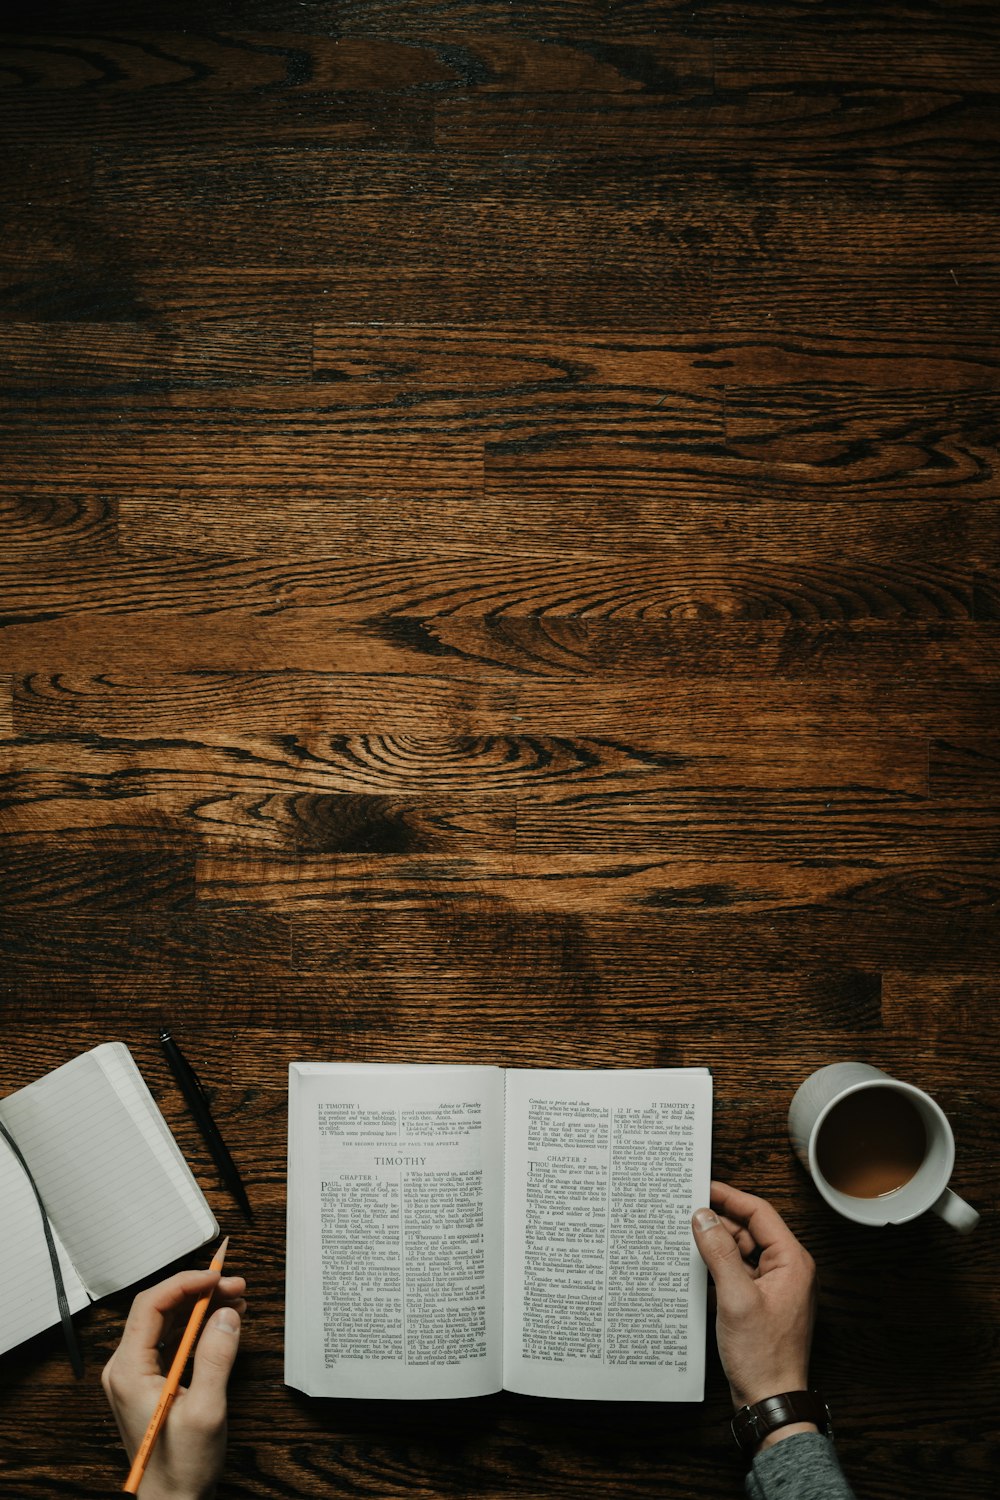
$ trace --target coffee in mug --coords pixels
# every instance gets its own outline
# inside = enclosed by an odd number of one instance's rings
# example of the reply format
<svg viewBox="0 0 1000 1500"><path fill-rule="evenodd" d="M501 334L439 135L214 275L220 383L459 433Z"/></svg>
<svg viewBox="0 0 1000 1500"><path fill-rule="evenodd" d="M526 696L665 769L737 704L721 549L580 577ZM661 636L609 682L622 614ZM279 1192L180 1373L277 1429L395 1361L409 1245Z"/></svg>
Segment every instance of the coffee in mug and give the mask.
<svg viewBox="0 0 1000 1500"><path fill-rule="evenodd" d="M853 1221L876 1226L907 1222L930 1208L961 1232L970 1232L979 1221L978 1213L947 1187L954 1163L954 1139L948 1119L937 1103L919 1088L895 1079L868 1064L840 1063L816 1070L798 1089L789 1108L789 1129L793 1147L828 1204Z"/></svg>
<svg viewBox="0 0 1000 1500"><path fill-rule="evenodd" d="M874 1198L899 1190L917 1174L927 1151L927 1133L919 1111L903 1091L875 1085L850 1092L832 1105L817 1133L816 1162L826 1182L839 1192L855 1197Z"/></svg>

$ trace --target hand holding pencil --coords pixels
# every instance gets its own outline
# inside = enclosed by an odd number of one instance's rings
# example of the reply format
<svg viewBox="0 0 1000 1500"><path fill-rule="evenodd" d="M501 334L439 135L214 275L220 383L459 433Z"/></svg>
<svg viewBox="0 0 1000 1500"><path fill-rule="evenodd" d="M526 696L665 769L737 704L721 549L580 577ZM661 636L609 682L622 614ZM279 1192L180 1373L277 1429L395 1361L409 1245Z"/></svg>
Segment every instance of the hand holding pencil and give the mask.
<svg viewBox="0 0 1000 1500"><path fill-rule="evenodd" d="M171 1357L163 1351L172 1334L195 1322L191 1312L204 1300L191 1340L195 1338L209 1300L214 1296L218 1306L208 1318L195 1352L191 1383L166 1401L166 1412L141 1478L140 1500L205 1500L212 1495L226 1455L226 1387L237 1349L245 1283L242 1277L220 1275L218 1256L209 1270L180 1273L135 1297L120 1344L103 1371L102 1381L130 1459L137 1457L168 1384L165 1376Z"/></svg>

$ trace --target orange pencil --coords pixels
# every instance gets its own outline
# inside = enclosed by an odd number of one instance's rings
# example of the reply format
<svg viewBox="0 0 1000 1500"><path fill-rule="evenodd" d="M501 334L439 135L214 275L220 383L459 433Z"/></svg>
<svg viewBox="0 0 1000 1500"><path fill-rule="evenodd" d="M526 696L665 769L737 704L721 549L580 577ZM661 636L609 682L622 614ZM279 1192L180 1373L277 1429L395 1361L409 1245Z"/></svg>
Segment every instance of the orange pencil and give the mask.
<svg viewBox="0 0 1000 1500"><path fill-rule="evenodd" d="M124 1493L136 1494L148 1463L157 1437L179 1388L180 1380L204 1320L213 1292L211 1291L196 1301L165 1380L159 1401L140 1444L123 1488ZM228 1236L222 1243L212 1260L209 1269L222 1271L228 1244Z"/></svg>

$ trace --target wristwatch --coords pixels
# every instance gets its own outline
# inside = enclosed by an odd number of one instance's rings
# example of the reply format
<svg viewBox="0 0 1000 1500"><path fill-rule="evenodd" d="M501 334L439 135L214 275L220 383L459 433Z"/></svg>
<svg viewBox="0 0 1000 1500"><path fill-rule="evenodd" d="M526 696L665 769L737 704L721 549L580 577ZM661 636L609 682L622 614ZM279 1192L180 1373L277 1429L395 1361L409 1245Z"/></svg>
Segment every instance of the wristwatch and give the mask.
<svg viewBox="0 0 1000 1500"><path fill-rule="evenodd" d="M742 1407L735 1413L731 1423L733 1435L742 1452L748 1456L752 1455L757 1446L766 1436L784 1426L798 1422L812 1422L832 1441L833 1435L830 1411L822 1396L816 1390L799 1390L779 1394Z"/></svg>

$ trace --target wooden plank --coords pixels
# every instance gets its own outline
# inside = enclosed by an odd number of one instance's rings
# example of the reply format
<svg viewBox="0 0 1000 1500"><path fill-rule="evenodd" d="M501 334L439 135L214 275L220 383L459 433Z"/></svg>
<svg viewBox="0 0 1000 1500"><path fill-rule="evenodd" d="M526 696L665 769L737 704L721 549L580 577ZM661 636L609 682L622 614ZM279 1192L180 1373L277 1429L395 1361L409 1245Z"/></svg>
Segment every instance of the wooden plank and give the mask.
<svg viewBox="0 0 1000 1500"><path fill-rule="evenodd" d="M110 89L98 78L35 91L29 112L10 101L0 100L0 126L8 140L21 148L30 144L32 129L44 129L49 142L124 148L150 154L161 148L177 121L177 92L185 92L184 135L187 148L216 151L221 144L267 150L277 142L308 147L312 142L344 150L411 149L428 146L433 130L432 106L418 95L309 91L263 85L256 90L192 89L179 80L169 82L154 76L145 87ZM26 59L37 71L64 61L65 55L54 61L47 46ZM145 53L152 69L184 73L185 64ZM68 69L89 70L92 51L87 58L70 58ZM273 56L262 59L266 70L280 71L281 63ZM93 88L103 88L102 109L94 110ZM107 57L95 67L115 66L114 58ZM132 49L127 62L136 63L139 49ZM51 38L53 52L59 40Z"/></svg>
<svg viewBox="0 0 1000 1500"><path fill-rule="evenodd" d="M716 328L733 334L768 328L789 335L822 330L850 338L865 333L886 336L915 326L949 343L967 334L970 338L995 337L1000 296L1000 274L989 259L957 268L947 256L933 262L858 265L832 261L824 256L818 259L770 266L764 258L751 264L720 256L715 263L714 321Z"/></svg>
<svg viewBox="0 0 1000 1500"><path fill-rule="evenodd" d="M45 979L57 969L85 986L92 972L159 973L186 970L201 972L208 952L219 969L247 969L262 976L262 982L272 984L287 970L290 948L290 925L280 914L258 912L210 913L138 912L130 916L110 912L79 916L67 911L28 913L19 910L10 919L0 914L0 958L4 964L6 980L14 984L21 976Z"/></svg>
<svg viewBox="0 0 1000 1500"><path fill-rule="evenodd" d="M0 72L43 93L93 87L112 94L180 87L196 95L202 91L257 93L267 89L294 89L303 107L329 94L472 88L487 92L592 91L609 92L703 86L712 79L711 42L682 32L650 36L642 47L603 44L598 37L557 41L515 31L465 32L452 25L446 38L438 31L423 44L370 35L315 36L298 30L229 30L224 34L184 29L168 37L131 26L115 28L115 34L25 34L7 38L0 52Z"/></svg>
<svg viewBox="0 0 1000 1500"><path fill-rule="evenodd" d="M590 277L614 278L616 262L625 257L630 271L678 272L691 257L690 244L649 231L650 204L673 186L696 226L705 216L697 196L715 186L711 178L695 185L668 163L653 167L629 153L614 164L554 158L544 174L532 152L509 151L499 160L495 148L426 149L394 152L323 148L305 152L278 139L268 149L204 150L193 158L163 143L144 153L129 145L96 160L91 224L114 221L135 251L175 266L246 268L245 235L254 232L254 266L275 269L287 264L271 234L283 228L297 245L296 268L324 268L332 277L343 264L356 271L380 269L390 254L394 274L450 266L475 275L475 254L491 256L485 276L512 269L530 253L536 276L541 264L556 268L590 267ZM487 97L484 107L510 105L505 96ZM630 96L607 96L609 108L627 104ZM449 233L448 256L442 256L440 234ZM463 214L453 214L456 195L462 197Z"/></svg>
<svg viewBox="0 0 1000 1500"><path fill-rule="evenodd" d="M148 846L128 848L120 844L104 849L78 849L59 840L60 848L37 839L41 823L36 805L34 839L6 845L0 854L0 883L5 911L128 913L136 911L178 911L191 906L195 895L193 859L183 854Z"/></svg>
<svg viewBox="0 0 1000 1500"><path fill-rule="evenodd" d="M15 808L0 808L0 834L20 844L9 878L16 884L9 906L75 903L109 902L113 911L137 904L183 906L180 892L158 872L180 850L206 847L249 849L452 854L513 848L515 809L511 798L360 794L273 789L253 778L251 791L234 790L231 780L210 773L151 772L136 782L134 773L96 777L55 774L48 769L9 776L0 772L0 790L17 798ZM48 842L57 835L64 849L55 872L45 856ZM123 851L122 870L112 856L105 871L106 851ZM45 874L21 882L21 866L33 877L34 867L43 866ZM142 876L149 866L151 895L145 895ZM132 865L141 873L132 884ZM7 868L0 857L0 879Z"/></svg>
<svg viewBox="0 0 1000 1500"><path fill-rule="evenodd" d="M967 797L957 805L911 796L894 796L877 788L845 791L833 787L785 791L781 796L751 787L716 792L697 788L675 793L581 794L572 804L544 807L519 803L517 811L517 848L525 854L558 859L567 854L613 859L618 850L648 851L654 858L693 859L697 857L811 861L832 860L846 867L924 866L927 861L988 862L1000 853L1000 807L987 808Z"/></svg>
<svg viewBox="0 0 1000 1500"><path fill-rule="evenodd" d="M59 902L100 899L103 886L113 906L144 902L143 881L153 879L151 904L185 904L184 883L167 852L204 847L336 852L481 854L515 848L531 849L608 848L621 836L633 848L728 849L745 842L756 818L763 820L752 845L802 846L801 821L821 803L830 851L852 838L848 826L880 811L902 835L926 785L926 751L922 740L879 740L864 753L838 739L710 741L669 740L632 746L608 741L480 737L423 744L407 735L285 735L268 739L101 741L91 734L0 743L0 834L19 843L26 877L11 867L12 904L35 904L55 883ZM58 838L61 851L54 868L43 856L45 840ZM785 816L775 814L776 791L787 805ZM745 815L727 814L736 803ZM114 851L125 857L119 872Z"/></svg>
<svg viewBox="0 0 1000 1500"><path fill-rule="evenodd" d="M607 446L522 453L491 452L486 459L485 496L473 476L471 458L446 453L408 466L406 445L379 443L366 460L341 446L327 484L255 484L251 455L242 482L213 457L219 476L198 489L169 486L170 467L151 470L137 453L130 481L122 471L118 509L121 543L128 552L195 551L218 555L289 554L320 557L354 550L374 559L429 553L466 558L473 555L587 559L655 554L664 563L704 565L723 547L736 565L757 559L800 558L814 565L894 561L963 569L993 560L1000 521L1000 504L990 500L976 506L912 495L905 508L839 484L823 471L806 472L808 505L798 471L771 472L762 463L667 449ZM287 452L275 464L293 461Z"/></svg>
<svg viewBox="0 0 1000 1500"><path fill-rule="evenodd" d="M14 679L14 715L17 732L174 738L181 724L187 734L281 734L292 724L317 732L427 736L515 734L588 738L602 736L637 744L662 744L672 734L703 740L744 742L756 735L787 743L800 736L825 741L850 736L859 748L865 738L990 734L1000 717L1000 682L778 678L739 681L737 692L725 677L619 676L598 681L582 676L518 679L484 669L472 680L444 672L386 675L309 670L170 672L157 665L137 672L134 659L124 672L101 669L89 676L74 665L59 673L40 671Z"/></svg>
<svg viewBox="0 0 1000 1500"><path fill-rule="evenodd" d="M982 581L961 564L939 565L918 559L789 559L788 550L762 543L756 555L733 559L721 577L710 536L699 546L693 533L688 554L645 552L628 557L522 556L498 553L397 555L278 556L261 551L237 557L154 550L159 539L152 525L142 531L142 553L124 555L116 549L118 506L106 502L77 507L67 495L50 504L38 495L5 506L11 520L7 561L0 565L0 613L8 624L85 615L135 616L168 608L179 614L203 615L206 594L216 615L232 609L264 615L296 608L322 610L326 618L358 622L397 615L424 620L520 617L657 621L676 617L723 621L983 620ZM89 548L112 555L85 561ZM228 541L230 547L248 545L243 536Z"/></svg>
<svg viewBox="0 0 1000 1500"><path fill-rule="evenodd" d="M727 790L837 788L920 795L927 792L927 745L920 732L844 742L841 734L785 736L763 733L699 738L679 728L651 733L644 728L628 739L485 733L416 737L401 723L396 732L343 734L334 725L296 724L291 712L283 733L257 736L247 732L226 734L215 728L198 735L178 733L169 738L104 737L87 730L0 740L0 772L16 790L16 803L68 796L122 799L164 796L249 795L254 788L275 796L320 794L349 797L530 797L533 805L576 805L582 797L643 795L669 797L695 788ZM14 807L0 811L0 817L17 815Z"/></svg>
<svg viewBox="0 0 1000 1500"><path fill-rule="evenodd" d="M135 617L126 635L114 616L94 615L83 618L11 624L0 631L0 641L6 660L15 671L146 671L282 671L291 669L376 675L442 675L442 658L447 659L447 675L475 682L483 663L478 649L484 644L475 624L468 627L462 646L440 640L418 621L400 618L366 625L323 618L323 611L293 610L270 616L234 610L213 621L210 632L203 618L159 609ZM530 659L544 673L573 670L573 657L558 644L555 625L537 639L537 648L516 643L499 653L498 669L517 674Z"/></svg>
<svg viewBox="0 0 1000 1500"><path fill-rule="evenodd" d="M821 17L801 12L788 22L725 31L718 36L714 54L716 87L723 90L804 88L807 84L829 86L834 82L852 91L864 88L913 89L923 87L949 87L959 93L993 93L996 89L995 51L997 40L996 17L986 8L952 8L942 17L929 7L907 11L896 5L856 11L839 36L820 39L816 29Z"/></svg>
<svg viewBox="0 0 1000 1500"><path fill-rule="evenodd" d="M58 34L49 30L7 37L0 52L0 70L45 95L61 90L98 89L111 94L182 87L190 94L222 92L258 93L268 89L287 88L298 90L305 104L315 92L389 90L446 83L457 76L430 48L395 44L382 39L231 30L226 34L181 29L169 35L132 25L106 32Z"/></svg>
<svg viewBox="0 0 1000 1500"><path fill-rule="evenodd" d="M117 970L91 973L85 993L72 979L20 976L9 1001L12 1032L6 1065L12 1086L19 1087L85 1049L97 1016L111 1033L129 1035L131 1049L172 1129L191 1144L195 1162L205 1151L164 1064L156 1039L164 1016L184 1015L184 1048L219 1100L220 1125L245 1140L244 1155L257 1163L258 1183L281 1189L282 1173L250 1143L253 1130L282 1129L287 1062L328 1054L332 1029L343 1061L433 1062L444 1054L486 1066L615 1066L663 1066L671 1059L708 1057L720 1026L741 1050L764 1061L764 1036L773 1004L795 1006L801 1044L816 1046L891 1046L891 1036L883 1030L879 976L855 969L783 970L684 969L661 956L653 959L658 1000L641 974L605 962L599 971L568 972L555 942L547 949L526 941L511 946L505 966L508 1004L483 1008L483 989L495 985L496 959L485 953L455 968L425 973L417 963L371 973L356 967L324 980L324 1007L317 1012L315 978L290 972L277 990L257 984L251 971L225 968L132 976ZM58 1036L32 1038L12 1028L28 1025L42 1005L54 1005L66 1021ZM718 1084L722 1091L734 1087L727 1074Z"/></svg>
<svg viewBox="0 0 1000 1500"><path fill-rule="evenodd" d="M742 623L694 632L687 624L653 623L624 629L615 622L588 622L583 655L605 672L655 672L657 663L687 675L713 675L717 671L733 671L739 676L783 676L850 675L857 678L880 677L889 682L922 673L928 677L965 675L980 681L995 680L1000 672L1000 631L990 623L946 622L930 624L884 621L815 627L783 626L766 622L758 627ZM693 635L701 634L701 652L695 652Z"/></svg>
<svg viewBox="0 0 1000 1500"><path fill-rule="evenodd" d="M888 683L914 675L992 683L1000 673L1000 629L992 624L877 621L826 626L744 621L717 626L639 625L623 629L613 622L512 617L500 621L452 618L427 623L407 615L357 623L306 608L265 615L235 609L213 620L210 634L199 617L159 609L135 616L127 637L113 614L9 624L0 633L7 664L16 673L79 671L273 671L288 669L366 674L395 673L440 675L445 661L448 676L473 679L484 669L516 679L529 676L564 678L597 671L606 676L772 678L856 677Z"/></svg>
<svg viewBox="0 0 1000 1500"><path fill-rule="evenodd" d="M193 486L262 488L295 478L302 461L301 441L284 427L239 422L214 426L164 422L115 433L101 430L79 433L61 425L58 434L20 432L15 440L8 434L3 488L6 492L40 490L47 494L96 486L104 492L163 490L174 497ZM315 435L309 445L310 462L329 478L322 486L326 494L399 501L450 495L461 498L480 491L482 475L482 444L471 440L432 444L429 440L385 439L375 445L324 433ZM132 514L119 507L125 522Z"/></svg>
<svg viewBox="0 0 1000 1500"><path fill-rule="evenodd" d="M0 345L10 350L7 432L12 450L71 434L84 453L98 445L126 393L145 448L186 435L193 455L211 430L228 434L235 445L250 444L292 420L299 431L344 441L349 456L363 445L418 443L431 430L452 447L475 434L501 455L556 447L610 452L611 443L659 453L679 448L690 461L724 453L753 462L730 467L743 483L773 480L782 462L795 464L791 479L820 486L851 484L881 501L897 495L997 494L990 449L996 426L996 397L955 397L917 384L876 392L844 379L843 356L804 355L759 343L645 347L610 349L581 339L529 345L520 358L467 352L465 335L368 344L347 332L319 337L318 382L295 381L308 354L303 342L277 334L261 339L257 355L247 338L207 339L204 352L167 341L112 336L43 338L34 324L29 339L5 338L0 324ZM932 361L887 351L859 361L858 372L884 382L941 380L952 389L996 381L995 367L975 358ZM78 359L88 368L72 395L46 379L49 363ZM784 365L795 384L773 391L776 368ZM263 380L243 385L255 358ZM107 349L102 361L90 357L97 344ZM828 384L811 382L826 371Z"/></svg>
<svg viewBox="0 0 1000 1500"><path fill-rule="evenodd" d="M127 392L135 424L141 424L154 444L161 433L188 430L194 444L207 429L230 430L237 445L255 432L270 435L291 425L302 439L325 443L334 438L353 448L425 441L431 433L444 445L462 444L472 438L497 442L550 444L589 436L595 441L629 440L666 443L721 442L723 435L721 391L690 395L684 392L555 392L550 396L521 392L480 397L444 392L420 400L370 386L349 388L322 383L232 386L218 382L209 386L179 381ZM87 447L105 423L116 421L123 392L114 388L95 394L18 394L9 404L19 412L5 423L13 441L27 429L33 446L42 434L63 435L71 431Z"/></svg>
<svg viewBox="0 0 1000 1500"><path fill-rule="evenodd" d="M335 383L337 396L379 403L403 391L467 401L466 417L488 396L528 394L545 411L553 394L571 396L578 413L583 400L613 393L615 402L633 404L723 388L838 387L858 397L873 391L943 393L947 391L994 390L1000 371L1000 356L989 339L950 345L936 338L922 339L914 329L896 338L754 331L732 338L711 334L640 334L628 330L583 333L557 328L531 330L486 328L475 333L446 325L341 325L323 321L314 329L314 372L317 380Z"/></svg>
<svg viewBox="0 0 1000 1500"><path fill-rule="evenodd" d="M798 552L812 535L814 552L854 552L881 535L894 555L908 555L910 549L901 533L904 514L920 532L941 531L952 484L955 497L984 498L985 508L954 513L955 526L945 525L951 539L965 529L972 560L995 556L1000 511L995 503L996 478L991 460L942 458L937 472L916 441L911 445L878 428L870 428L864 451L851 446L847 432L824 437L818 408L812 418L818 431L811 441L810 461L770 462L768 457L741 456L738 442L714 453L704 444L671 447L595 444L524 452L493 445L486 454L486 501L513 514L508 526L521 546L559 536L569 548L582 549L583 540L617 551L645 550L653 545L653 534L685 544L692 527L727 535L727 543L748 551L755 537L763 548L778 529Z"/></svg>
<svg viewBox="0 0 1000 1500"><path fill-rule="evenodd" d="M574 160L586 136L567 153L544 153L547 171L535 171L539 151L519 146L496 159L497 141L483 149L458 143L408 154L318 147L306 153L275 141L254 153L205 151L181 157L158 141L143 153L126 146L96 156L94 193L86 204L72 207L90 234L112 221L138 253L183 267L212 265L246 268L241 247L259 219L255 265L281 266L278 237L295 238L301 268L325 266L332 277L344 262L364 273L386 255L400 271L427 270L443 232L448 232L450 252L472 271L476 256L489 255L495 268L512 269L518 244L529 250L535 265L592 264L591 236L600 234L606 255L602 275L613 277L616 267L677 272L694 256L740 258L762 264L798 266L815 260L818 242L829 267L845 262L860 276L873 269L939 262L973 266L991 261L990 160L954 161L943 193L939 171L919 160L888 199L881 163L769 159L768 176L749 199L728 170L702 159L680 160L671 141L649 156L657 135L643 137L641 119L628 119L634 134L612 159ZM665 121L710 107L664 95L611 94L593 99L597 111L654 112ZM519 130L537 108L577 111L573 97L508 94L471 107L510 111ZM9 264L36 221L30 212L2 252ZM449 186L479 211L457 220L450 212ZM722 95L719 107L736 120L740 109ZM341 255L333 262L327 248L335 240ZM349 221L342 216L345 201L353 203ZM276 190L292 182L294 195Z"/></svg>
<svg viewBox="0 0 1000 1500"><path fill-rule="evenodd" d="M0 370L0 387L8 396L8 407L24 406L38 416L53 408L67 421L80 409L94 414L109 409L108 402L128 396L139 403L165 406L167 393L197 391L203 401L205 391L230 392L234 387L285 384L309 378L312 364L312 330L280 324L149 325L141 323L6 323L0 324L0 344L4 357Z"/></svg>
<svg viewBox="0 0 1000 1500"><path fill-rule="evenodd" d="M732 89L690 100L626 95L585 95L568 106L563 96L445 98L435 107L434 136L439 150L496 152L547 152L690 158L696 163L725 153L730 159L758 164L763 160L899 165L912 157L936 162L986 160L997 131L996 115L988 102L954 87L949 92L937 85L900 89L827 86L792 90Z"/></svg>
<svg viewBox="0 0 1000 1500"><path fill-rule="evenodd" d="M739 963L798 970L842 964L847 953L860 969L880 972L886 969L955 970L996 978L995 890L986 878L965 883L973 902L989 889L995 913L959 916L953 904L909 900L901 885L898 898L858 910L815 907L762 914L629 910L604 918L575 919L549 925L549 940L584 963L596 984L610 971L640 965L652 976L666 959L673 968L715 969L721 954L739 955ZM318 908L293 915L293 964L304 974L363 971L375 976L384 975L403 952L428 975L436 973L441 947L447 941L452 964L462 954L492 951L501 965L506 945L475 933L476 925L503 923L503 911L474 904L453 910L450 921L442 921L436 909L441 897L429 889L424 909L380 911ZM813 1068L830 1059L828 1049L812 1049ZM494 988L492 1003L502 1005L502 990Z"/></svg>
<svg viewBox="0 0 1000 1500"><path fill-rule="evenodd" d="M274 671L169 672L159 664L137 673L116 674L105 665L92 677L73 668L58 674L38 673L15 681L15 723L26 732L81 732L112 735L174 737L182 724L187 733L204 734L211 732L280 734L293 725L360 735L393 732L424 737L446 731L459 736L502 732L511 726L514 707L513 691L502 674L483 673L471 680L446 674L354 674L338 672L296 671L283 664Z"/></svg>
<svg viewBox="0 0 1000 1500"><path fill-rule="evenodd" d="M946 679L919 682L901 677L880 681L862 676L841 679L824 676L739 681L737 688L723 677L623 676L594 682L585 679L549 681L539 678L519 681L516 688L516 722L522 732L569 734L630 734L645 726L650 734L673 724L702 736L752 734L879 736L884 733L990 733L1000 710L1000 683ZM18 696L17 723L22 714Z"/></svg>
<svg viewBox="0 0 1000 1500"><path fill-rule="evenodd" d="M209 851L196 858L198 899L210 907L253 907L350 919L361 911L413 912L418 927L435 898L454 908L480 906L487 917L541 914L553 920L610 921L628 916L668 938L673 929L754 926L754 919L789 913L793 921L817 912L827 926L850 926L855 915L880 917L911 904L933 920L952 921L964 897L967 901L966 919L997 925L997 911L976 911L983 900L995 904L997 877L990 867L998 837L998 814L975 821L970 817L947 838L935 825L934 810L920 807L894 819L882 842L871 832L842 849L844 812L833 802L827 866L808 841L809 819L797 831L790 816L784 831L770 808L755 809L756 836L740 838L737 815L728 839L693 829L673 847L632 851L624 840L605 848L594 835L589 850L533 849L518 827L517 853L503 856L492 851L445 860L429 855L230 855Z"/></svg>
<svg viewBox="0 0 1000 1500"><path fill-rule="evenodd" d="M386 245L382 264L344 266L342 262L296 267L203 264L177 267L143 263L131 288L113 287L91 269L82 296L76 270L72 275L58 266L40 268L37 303L17 279L0 271L0 318L29 316L59 316L59 308L120 308L118 315L252 319L313 317L342 322L446 322L470 328L518 325L528 328L549 324L589 329L706 330L713 315L709 267L691 256L665 264L654 254L614 259L595 249L600 226L567 257L550 247L540 265L512 249L502 258L488 236L466 256L441 259L430 242L425 265L395 265L396 238ZM505 213L503 201L483 208L487 217ZM391 279L382 270L385 258L395 262ZM394 216L383 206L379 215L387 224Z"/></svg>

